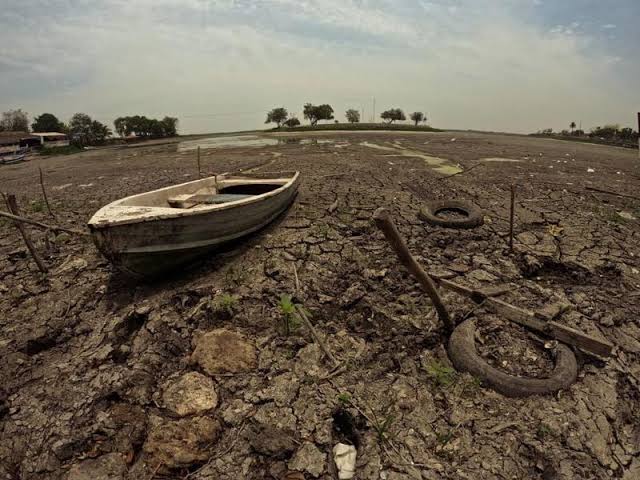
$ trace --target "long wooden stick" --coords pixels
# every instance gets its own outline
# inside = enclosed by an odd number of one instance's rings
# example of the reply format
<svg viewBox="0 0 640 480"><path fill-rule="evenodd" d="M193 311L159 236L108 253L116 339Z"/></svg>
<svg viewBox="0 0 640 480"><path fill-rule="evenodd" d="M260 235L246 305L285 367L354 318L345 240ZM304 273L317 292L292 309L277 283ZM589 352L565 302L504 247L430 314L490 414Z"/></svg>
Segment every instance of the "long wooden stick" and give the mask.
<svg viewBox="0 0 640 480"><path fill-rule="evenodd" d="M455 326L445 306L442 301L433 281L427 273L422 268L411 254L405 242L399 233L390 215L389 211L383 208L379 208L374 214L373 217L377 227L382 231L401 262L421 285L424 291L428 294L432 301L440 319L443 323L448 331L452 331Z"/></svg>
<svg viewBox="0 0 640 480"><path fill-rule="evenodd" d="M640 200L640 197L631 195L623 194L616 192L597 188L588 186L585 187L586 191L587 190L611 195L638 200Z"/></svg>
<svg viewBox="0 0 640 480"><path fill-rule="evenodd" d="M201 171L200 152L200 146L198 146L197 149L197 157L198 173L198 177L201 178Z"/></svg>
<svg viewBox="0 0 640 480"><path fill-rule="evenodd" d="M510 201L510 219L509 242L509 247L511 252L513 252L513 242L514 230L515 208L515 186L513 183L510 187L511 194Z"/></svg>
<svg viewBox="0 0 640 480"><path fill-rule="evenodd" d="M19 231L27 247L39 269L43 273L47 273L48 269L39 255L29 237L22 223L14 220L14 224ZM16 215L20 214L15 195L11 194L7 195L3 195L8 209Z"/></svg>
<svg viewBox="0 0 640 480"><path fill-rule="evenodd" d="M17 215L10 213L0 211L0 216L11 219L15 222L19 222L29 224L41 228L49 230L56 232L56 231L69 233L71 234L83 236L87 236L91 235L87 232L81 231L63 227L51 225L46 224Z"/></svg>
<svg viewBox="0 0 640 480"><path fill-rule="evenodd" d="M298 315L303 321L309 330L312 336L321 349L333 363L335 366L339 366L339 362L326 346L322 339L320 337L307 316L302 309L295 305L295 310Z"/></svg>
<svg viewBox="0 0 640 480"><path fill-rule="evenodd" d="M42 168L39 167L39 175L40 183L43 195L47 209L50 215L55 219L56 219L56 217L52 211L51 207L49 203L43 179L43 173Z"/></svg>

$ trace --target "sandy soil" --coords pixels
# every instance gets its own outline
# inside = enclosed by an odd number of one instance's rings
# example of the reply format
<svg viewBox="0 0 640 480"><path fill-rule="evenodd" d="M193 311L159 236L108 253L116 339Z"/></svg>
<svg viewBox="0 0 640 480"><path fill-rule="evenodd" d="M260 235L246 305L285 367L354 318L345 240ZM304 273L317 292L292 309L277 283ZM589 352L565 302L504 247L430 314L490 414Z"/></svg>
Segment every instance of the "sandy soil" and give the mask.
<svg viewBox="0 0 640 480"><path fill-rule="evenodd" d="M304 179L296 203L279 222L230 250L153 283L135 284L113 271L88 240L28 229L51 271L41 276L11 222L0 221L0 477L8 479L188 478L197 479L337 479L332 450L338 441L357 445L357 479L640 479L640 329L639 200L586 190L589 186L637 196L640 168L637 151L524 137L462 133L321 133L335 142L289 142L253 148L239 147L202 151L203 170L214 173L251 168L261 171L301 170ZM521 307L538 308L560 299L573 307L557 321L607 339L615 345L614 355L607 362L581 354L578 382L556 395L511 400L454 371L446 355L446 336L430 302L398 262L370 217L378 206L388 206L414 254L430 269L457 273L456 281L470 286L511 285L503 299ZM171 144L89 152L0 167L0 190L16 194L23 214L41 220L80 228L99 207L120 197L196 178L195 154ZM474 317L479 325L478 351L495 366L519 375L546 376L554 361L537 337L451 292L442 296L455 318ZM463 231L432 227L418 220L417 212L426 199L467 199L485 210L484 226ZM336 373L305 327L292 321L292 334L284 335L279 298L289 293L311 313L313 323L343 367ZM515 253L507 248L509 184L517 183L517 215ZM43 169L56 220L50 219L41 202L38 167ZM467 173L447 178L436 167L460 165Z"/></svg>

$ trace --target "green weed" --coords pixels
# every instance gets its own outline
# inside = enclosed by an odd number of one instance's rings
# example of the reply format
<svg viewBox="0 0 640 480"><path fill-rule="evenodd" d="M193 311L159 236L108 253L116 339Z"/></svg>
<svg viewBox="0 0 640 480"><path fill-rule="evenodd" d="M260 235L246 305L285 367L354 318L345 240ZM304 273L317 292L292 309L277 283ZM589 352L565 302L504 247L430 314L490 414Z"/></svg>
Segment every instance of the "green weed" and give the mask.
<svg viewBox="0 0 640 480"><path fill-rule="evenodd" d="M238 303L239 299L235 296L227 293L223 293L217 298L216 303L216 309L220 311L226 312L228 315L232 316L234 313L234 308Z"/></svg>
<svg viewBox="0 0 640 480"><path fill-rule="evenodd" d="M288 336L293 331L299 327L301 323L296 312L296 307L301 308L305 308L301 305L293 302L291 295L286 294L282 294L278 303L278 307L280 311L281 315L283 330L284 334ZM307 314L308 313L305 309L303 313Z"/></svg>
<svg viewBox="0 0 640 480"><path fill-rule="evenodd" d="M456 381L457 377L457 373L455 369L446 366L440 362L436 360L434 360L426 366L426 371L429 376L434 380L437 386L442 387L447 387L451 385Z"/></svg>
<svg viewBox="0 0 640 480"><path fill-rule="evenodd" d="M42 200L32 200L30 203L30 208L32 212L36 213L44 211L45 206L45 202Z"/></svg>

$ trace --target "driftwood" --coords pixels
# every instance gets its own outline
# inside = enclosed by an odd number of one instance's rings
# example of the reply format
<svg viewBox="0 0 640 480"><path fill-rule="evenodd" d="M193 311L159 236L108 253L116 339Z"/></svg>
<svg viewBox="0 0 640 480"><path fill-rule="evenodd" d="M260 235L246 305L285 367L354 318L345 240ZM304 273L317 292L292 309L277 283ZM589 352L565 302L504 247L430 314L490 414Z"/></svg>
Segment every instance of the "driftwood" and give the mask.
<svg viewBox="0 0 640 480"><path fill-rule="evenodd" d="M496 293L485 290L477 290L466 287L446 279L434 276L435 281L443 287L467 297L477 303L481 303L496 314L536 332L556 339L561 342L574 346L588 353L603 357L610 357L614 345L605 340L601 340L580 331L553 321L545 320L550 317L542 312L535 312L515 306L494 297Z"/></svg>
<svg viewBox="0 0 640 480"><path fill-rule="evenodd" d="M509 248L512 253L513 251L514 227L515 209L515 186L513 183L510 187L510 218L509 241Z"/></svg>
<svg viewBox="0 0 640 480"><path fill-rule="evenodd" d="M616 196L633 199L638 200L640 200L640 197L631 195L623 194L616 192L597 188L593 187L586 186L585 189L588 190L611 195Z"/></svg>
<svg viewBox="0 0 640 480"><path fill-rule="evenodd" d="M454 329L454 324L448 313L448 312L442 301L434 283L427 272L425 272L412 255L403 239L400 235L392 220L389 211L383 208L379 208L375 212L373 217L378 228L382 231L401 262L417 280L431 299L440 319L450 333Z"/></svg>
<svg viewBox="0 0 640 480"><path fill-rule="evenodd" d="M39 269L43 273L47 273L48 269L32 243L25 229L23 224L14 220L14 224L19 231L27 247ZM3 194L4 199L9 210L11 212L16 216L20 214L15 195L5 195Z"/></svg>
<svg viewBox="0 0 640 480"><path fill-rule="evenodd" d="M25 223L44 229L50 230L56 232L64 232L76 235L85 236L89 236L89 233L77 230L64 227L57 226L46 224L17 215L0 211L0 216L11 219L15 222Z"/></svg>

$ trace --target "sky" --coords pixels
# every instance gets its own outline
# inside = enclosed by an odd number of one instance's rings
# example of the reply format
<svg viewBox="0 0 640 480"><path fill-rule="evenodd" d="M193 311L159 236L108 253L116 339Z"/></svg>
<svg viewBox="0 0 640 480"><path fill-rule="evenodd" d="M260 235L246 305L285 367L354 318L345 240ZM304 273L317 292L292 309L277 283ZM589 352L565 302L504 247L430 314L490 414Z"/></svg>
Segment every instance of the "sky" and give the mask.
<svg viewBox="0 0 640 480"><path fill-rule="evenodd" d="M530 133L545 128L564 129L573 121L586 129L611 122L636 127L636 112L640 111L640 0L330 0L5 0L0 11L0 110L21 108L33 116L49 111L66 122L73 113L84 112L111 126L117 116L140 114L152 117L177 116L182 134L245 130L263 127L268 109L283 106L302 120L303 103L330 103L341 121L347 108L359 109L368 122L375 110L377 122L382 111L396 106L408 113L423 110L434 127Z"/></svg>

